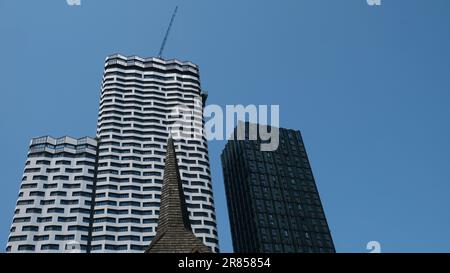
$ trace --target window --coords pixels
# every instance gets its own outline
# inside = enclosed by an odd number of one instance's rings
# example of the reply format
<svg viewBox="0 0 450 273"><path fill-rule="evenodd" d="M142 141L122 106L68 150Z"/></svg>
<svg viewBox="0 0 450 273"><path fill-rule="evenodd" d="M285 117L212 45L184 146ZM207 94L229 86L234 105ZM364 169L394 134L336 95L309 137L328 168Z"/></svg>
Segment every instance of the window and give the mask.
<svg viewBox="0 0 450 273"><path fill-rule="evenodd" d="M67 194L66 192L58 191L53 191L55 192L51 192L50 195L51 196L66 196Z"/></svg>
<svg viewBox="0 0 450 273"><path fill-rule="evenodd" d="M70 212L73 213L77 213L90 214L90 209L82 208L74 208L70 209Z"/></svg>
<svg viewBox="0 0 450 273"><path fill-rule="evenodd" d="M45 241L49 240L49 235L43 235L39 236L37 235L33 237L33 240L36 241Z"/></svg>
<svg viewBox="0 0 450 273"><path fill-rule="evenodd" d="M105 245L105 249L108 250L124 251L128 250L128 249L127 245L121 245L117 246L113 245L107 245L109 244Z"/></svg>
<svg viewBox="0 0 450 273"><path fill-rule="evenodd" d="M210 230L208 229L194 229L194 233L203 234L210 234Z"/></svg>
<svg viewBox="0 0 450 273"><path fill-rule="evenodd" d="M25 235L21 236L13 236L9 237L8 243L9 242L24 241L28 240L27 239L27 236Z"/></svg>
<svg viewBox="0 0 450 273"><path fill-rule="evenodd" d="M207 217L210 215L206 212L194 212L193 214L194 216L203 217Z"/></svg>
<svg viewBox="0 0 450 273"><path fill-rule="evenodd" d="M89 231L89 227L87 226L73 225L75 226L70 226L68 227L68 231Z"/></svg>
<svg viewBox="0 0 450 273"><path fill-rule="evenodd" d="M39 160L35 162L37 163L35 164L40 165L50 165L51 162L46 160Z"/></svg>
<svg viewBox="0 0 450 273"><path fill-rule="evenodd" d="M275 244L274 246L275 252L278 252L279 253L283 251L281 245L279 244Z"/></svg>
<svg viewBox="0 0 450 273"><path fill-rule="evenodd" d="M140 223L140 219L136 218L122 218L124 219L119 219L119 223Z"/></svg>
<svg viewBox="0 0 450 273"><path fill-rule="evenodd" d="M140 241L140 237L138 236L133 236L129 235L131 236L120 236L118 237L118 241Z"/></svg>
<svg viewBox="0 0 450 273"><path fill-rule="evenodd" d="M24 173L35 173L40 171L40 168L29 168L25 169Z"/></svg>
<svg viewBox="0 0 450 273"><path fill-rule="evenodd" d="M14 218L13 223L19 223L30 222L31 218L32 217L20 217L18 218Z"/></svg>
<svg viewBox="0 0 450 273"><path fill-rule="evenodd" d="M115 241L115 236L109 235L102 235L100 236L96 236L92 237L92 241Z"/></svg>
<svg viewBox="0 0 450 273"><path fill-rule="evenodd" d="M60 231L62 230L62 226L52 225L50 226L45 226L44 231Z"/></svg>
<svg viewBox="0 0 450 273"><path fill-rule="evenodd" d="M60 172L60 168L47 168L46 172L49 173L55 173Z"/></svg>
<svg viewBox="0 0 450 273"><path fill-rule="evenodd" d="M44 189L50 189L57 188L58 184L57 183L53 183L51 184L44 184Z"/></svg>
<svg viewBox="0 0 450 273"><path fill-rule="evenodd" d="M24 226L23 228L22 226L22 231L30 231L37 232L39 230L38 226Z"/></svg>
<svg viewBox="0 0 450 273"><path fill-rule="evenodd" d="M130 248L132 250L140 251L144 251L147 247L147 246L131 245Z"/></svg>
<svg viewBox="0 0 450 273"><path fill-rule="evenodd" d="M37 188L37 184L35 183L31 183L33 184L25 184L21 185L21 189L26 189Z"/></svg>
<svg viewBox="0 0 450 273"><path fill-rule="evenodd" d="M116 223L116 219L114 218L108 217L104 217L102 218L98 218L94 219L94 223L99 223L103 222Z"/></svg>
<svg viewBox="0 0 450 273"><path fill-rule="evenodd" d="M141 206L140 202L130 201L126 201L128 202L120 202L120 206L132 206L139 207Z"/></svg>
<svg viewBox="0 0 450 273"><path fill-rule="evenodd" d="M35 246L33 245L20 245L18 248L19 251L33 251L35 250ZM8 249L7 248L7 252L11 250L10 246L8 251Z"/></svg>
<svg viewBox="0 0 450 273"><path fill-rule="evenodd" d="M55 240L60 241L68 241L73 240L75 239L75 235L55 235Z"/></svg>
<svg viewBox="0 0 450 273"><path fill-rule="evenodd" d="M128 231L128 227L118 227L106 226L106 230L108 231L115 232L126 232ZM103 228L102 229L103 231Z"/></svg>
<svg viewBox="0 0 450 273"><path fill-rule="evenodd" d="M41 250L59 250L59 245L53 244L46 244L48 245L43 245L41 246Z"/></svg>
<svg viewBox="0 0 450 273"><path fill-rule="evenodd" d="M77 218L78 217L58 217L58 222L76 222Z"/></svg>
<svg viewBox="0 0 450 273"><path fill-rule="evenodd" d="M37 220L38 223L50 222L52 221L52 217L38 217Z"/></svg>
<svg viewBox="0 0 450 273"><path fill-rule="evenodd" d="M147 242L150 241L151 241L155 238L152 236L144 236L143 239L143 241Z"/></svg>
<svg viewBox="0 0 450 273"><path fill-rule="evenodd" d="M269 253L273 251L272 246L271 244L266 244L268 243L264 244L264 252L268 252Z"/></svg>
<svg viewBox="0 0 450 273"><path fill-rule="evenodd" d="M48 210L47 208L47 213L64 213L64 208L49 208Z"/></svg>
<svg viewBox="0 0 450 273"><path fill-rule="evenodd" d="M62 160L58 160L60 161L56 161L56 165L69 165L72 163L70 161Z"/></svg>
<svg viewBox="0 0 450 273"><path fill-rule="evenodd" d="M34 204L34 200L21 200L17 202L18 207L19 206L26 205L32 205Z"/></svg>
<svg viewBox="0 0 450 273"><path fill-rule="evenodd" d="M29 196L32 197L30 196L35 196L44 197L45 196L45 192L39 191L33 191L31 192L30 192Z"/></svg>
<svg viewBox="0 0 450 273"><path fill-rule="evenodd" d="M80 183L74 184L70 184L64 183L63 186L63 188L72 189L80 188L81 186L81 184Z"/></svg>
<svg viewBox="0 0 450 273"><path fill-rule="evenodd" d="M32 213L37 214L35 213L39 214L42 213L42 209L38 208L28 208L26 211L26 213Z"/></svg>
<svg viewBox="0 0 450 273"><path fill-rule="evenodd" d="M79 200L61 200L60 203L62 205L75 205L79 203Z"/></svg>
<svg viewBox="0 0 450 273"><path fill-rule="evenodd" d="M153 232L153 228L151 227L142 228L138 227L131 227L131 231L134 232L144 233L147 232Z"/></svg>

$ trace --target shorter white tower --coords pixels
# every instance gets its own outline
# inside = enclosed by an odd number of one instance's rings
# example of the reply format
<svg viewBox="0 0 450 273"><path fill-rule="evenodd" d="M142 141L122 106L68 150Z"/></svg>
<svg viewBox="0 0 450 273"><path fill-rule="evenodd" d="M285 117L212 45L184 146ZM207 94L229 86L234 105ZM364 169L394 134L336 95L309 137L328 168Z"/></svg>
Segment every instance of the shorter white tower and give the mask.
<svg viewBox="0 0 450 273"><path fill-rule="evenodd" d="M68 137L57 138L47 137L42 137L31 140L26 164L7 245L7 252L85 252L87 244L91 210L92 187L94 179L97 143L95 139L87 137L79 139Z"/></svg>

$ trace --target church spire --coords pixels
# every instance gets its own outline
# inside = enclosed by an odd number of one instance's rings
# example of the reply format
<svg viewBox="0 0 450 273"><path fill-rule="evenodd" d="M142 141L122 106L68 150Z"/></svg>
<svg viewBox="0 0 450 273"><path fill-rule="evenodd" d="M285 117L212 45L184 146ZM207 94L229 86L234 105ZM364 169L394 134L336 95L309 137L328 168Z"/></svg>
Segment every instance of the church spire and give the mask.
<svg viewBox="0 0 450 273"><path fill-rule="evenodd" d="M160 214L158 224L158 231L161 232L168 228L181 227L191 230L189 219L189 215L186 207L185 198L179 172L175 151L173 138L170 136L167 143L167 147L163 183L161 197Z"/></svg>
<svg viewBox="0 0 450 273"><path fill-rule="evenodd" d="M192 232L183 189L180 177L178 165L174 145L174 141L170 135L167 143L167 147L163 180L163 184L161 192L161 200L157 232L155 237L146 251L146 253L195 253L193 252L206 253L212 251L200 241Z"/></svg>

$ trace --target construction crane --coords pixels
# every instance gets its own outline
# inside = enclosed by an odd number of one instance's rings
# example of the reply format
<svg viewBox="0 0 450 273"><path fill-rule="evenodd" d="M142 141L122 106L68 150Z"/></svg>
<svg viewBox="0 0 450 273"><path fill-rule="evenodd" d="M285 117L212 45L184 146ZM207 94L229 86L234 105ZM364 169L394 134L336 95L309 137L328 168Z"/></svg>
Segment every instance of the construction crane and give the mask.
<svg viewBox="0 0 450 273"><path fill-rule="evenodd" d="M169 25L167 30L163 41L159 52L158 54L158 58L162 58L162 56L167 40L171 29L176 16L178 10L178 6L177 5L174 11Z"/></svg>

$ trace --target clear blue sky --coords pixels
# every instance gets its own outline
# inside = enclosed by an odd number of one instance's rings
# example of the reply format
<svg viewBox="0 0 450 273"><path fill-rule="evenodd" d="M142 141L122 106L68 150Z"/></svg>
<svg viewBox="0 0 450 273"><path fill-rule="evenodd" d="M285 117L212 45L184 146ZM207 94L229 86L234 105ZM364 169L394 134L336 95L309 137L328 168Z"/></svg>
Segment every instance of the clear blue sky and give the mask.
<svg viewBox="0 0 450 273"><path fill-rule="evenodd" d="M127 55L156 56L174 5L180 4L179 14L167 45L166 57L193 61L201 66L203 88L209 91L209 104L279 104L281 109L281 126L302 131L337 250L341 252L364 252L368 241L379 240L385 252L450 252L450 0L382 0L382 7L369 7L364 0L216 0L153 1L135 0L82 0L81 7L69 7L64 0L0 0L0 151L0 246L4 251L30 138L49 134L54 136L69 135L77 137L95 134L100 88L104 59L107 55L118 52ZM219 155L225 142L210 142L210 152L219 228L221 249L226 253L232 250Z"/></svg>

